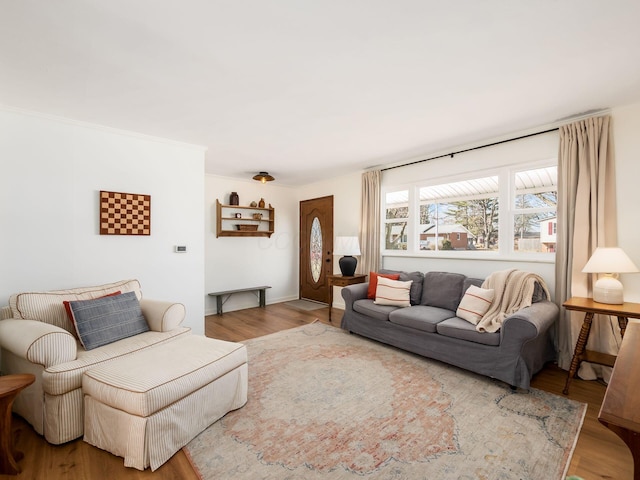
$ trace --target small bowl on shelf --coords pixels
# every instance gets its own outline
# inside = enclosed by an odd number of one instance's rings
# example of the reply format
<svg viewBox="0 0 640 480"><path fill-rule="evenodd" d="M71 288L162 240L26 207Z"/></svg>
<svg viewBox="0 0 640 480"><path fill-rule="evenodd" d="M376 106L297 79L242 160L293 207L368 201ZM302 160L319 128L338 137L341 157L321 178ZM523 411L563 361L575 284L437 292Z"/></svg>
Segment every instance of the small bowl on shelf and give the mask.
<svg viewBox="0 0 640 480"><path fill-rule="evenodd" d="M261 220L263 216L263 214L261 213L253 213L253 219L256 220Z"/></svg>
<svg viewBox="0 0 640 480"><path fill-rule="evenodd" d="M258 225L241 224L237 224L236 226L239 231L257 231L258 229Z"/></svg>

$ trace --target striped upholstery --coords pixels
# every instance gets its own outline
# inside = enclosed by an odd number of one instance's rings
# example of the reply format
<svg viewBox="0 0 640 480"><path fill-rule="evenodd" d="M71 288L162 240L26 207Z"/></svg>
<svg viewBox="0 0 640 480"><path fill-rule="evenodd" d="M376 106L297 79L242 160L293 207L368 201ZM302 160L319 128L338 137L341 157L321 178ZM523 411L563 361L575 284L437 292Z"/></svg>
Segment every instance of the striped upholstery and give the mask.
<svg viewBox="0 0 640 480"><path fill-rule="evenodd" d="M138 299L142 295L138 280L128 280L100 286L40 293L25 293L13 295L10 300L10 306L0 307L0 342L1 362L3 374L22 373L33 373L37 380L14 400L13 409L33 426L34 430L52 444L61 444L83 436L83 407L82 376L85 371L104 363L160 345L190 334L190 328L180 327L185 315L184 305L147 299L140 300L140 306L151 331L131 337L88 351L84 350L75 337L75 330L68 320L62 300L93 299L118 290L123 292L134 291Z"/></svg>
<svg viewBox="0 0 640 480"><path fill-rule="evenodd" d="M180 327L169 332L147 332L87 351L79 347L77 358L70 362L49 367L43 373L42 377L44 390L53 395L60 395L82 386L82 374L86 371L107 362L116 360L134 353L138 353L152 346L158 345L182 336L188 335L191 330L187 327Z"/></svg>
<svg viewBox="0 0 640 480"><path fill-rule="evenodd" d="M247 353L245 345L190 335L157 348L151 348L89 370L83 376L82 390L85 394L85 441L125 458L125 465L143 469L149 466L155 470L205 428L230 410L241 407L247 400Z"/></svg>
<svg viewBox="0 0 640 480"><path fill-rule="evenodd" d="M75 329L68 317L62 301L88 300L95 299L119 290L123 293L130 292L135 292L138 299L143 298L138 280L127 280L109 284L98 286L43 292L31 292L15 294L10 297L9 304L14 318L38 320L65 329L77 337Z"/></svg>

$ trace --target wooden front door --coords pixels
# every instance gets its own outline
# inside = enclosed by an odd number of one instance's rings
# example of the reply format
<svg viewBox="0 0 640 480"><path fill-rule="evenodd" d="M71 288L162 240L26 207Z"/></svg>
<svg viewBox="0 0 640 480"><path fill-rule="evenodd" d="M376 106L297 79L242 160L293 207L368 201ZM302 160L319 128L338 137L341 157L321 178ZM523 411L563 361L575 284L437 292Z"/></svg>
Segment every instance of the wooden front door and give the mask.
<svg viewBox="0 0 640 480"><path fill-rule="evenodd" d="M333 274L333 195L300 202L300 284L299 297L329 304L329 290L327 276Z"/></svg>

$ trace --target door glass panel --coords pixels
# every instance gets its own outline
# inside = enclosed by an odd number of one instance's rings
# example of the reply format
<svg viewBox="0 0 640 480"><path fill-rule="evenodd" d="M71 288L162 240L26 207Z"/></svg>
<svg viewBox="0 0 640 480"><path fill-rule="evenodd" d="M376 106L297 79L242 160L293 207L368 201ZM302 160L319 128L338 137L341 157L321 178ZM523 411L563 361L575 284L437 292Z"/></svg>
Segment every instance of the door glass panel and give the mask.
<svg viewBox="0 0 640 480"><path fill-rule="evenodd" d="M318 282L321 273L322 265L322 254L323 250L322 239L322 232L320 222L317 216L315 217L312 223L310 235L310 264L313 281Z"/></svg>

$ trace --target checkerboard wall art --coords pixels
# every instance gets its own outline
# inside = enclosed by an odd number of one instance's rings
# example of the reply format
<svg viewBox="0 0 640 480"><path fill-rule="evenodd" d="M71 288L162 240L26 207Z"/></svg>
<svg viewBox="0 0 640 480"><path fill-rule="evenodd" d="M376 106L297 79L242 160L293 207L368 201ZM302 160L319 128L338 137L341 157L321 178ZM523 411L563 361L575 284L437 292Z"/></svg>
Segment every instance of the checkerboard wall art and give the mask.
<svg viewBox="0 0 640 480"><path fill-rule="evenodd" d="M151 199L150 195L105 191L100 191L100 235L150 235L151 231Z"/></svg>

